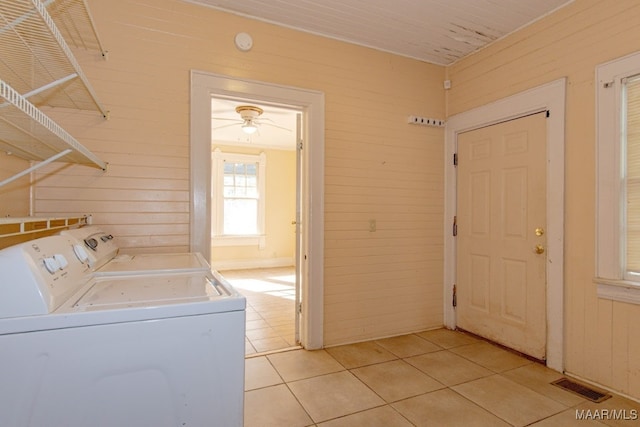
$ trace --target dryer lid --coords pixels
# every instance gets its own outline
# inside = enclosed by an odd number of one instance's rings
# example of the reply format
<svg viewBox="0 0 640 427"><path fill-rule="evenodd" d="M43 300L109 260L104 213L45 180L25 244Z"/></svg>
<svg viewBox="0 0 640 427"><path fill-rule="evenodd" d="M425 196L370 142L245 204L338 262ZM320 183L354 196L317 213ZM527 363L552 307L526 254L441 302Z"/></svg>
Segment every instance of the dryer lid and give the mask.
<svg viewBox="0 0 640 427"><path fill-rule="evenodd" d="M126 273L147 274L151 272L162 272L171 273L177 270L210 270L210 266L200 253L192 253L143 254L134 255L122 254L115 257L101 268L96 271L96 275L109 275Z"/></svg>
<svg viewBox="0 0 640 427"><path fill-rule="evenodd" d="M87 291L78 299L71 298L67 308L71 311L90 311L129 308L137 308L152 307L175 304L184 304L222 300L229 298L235 293L230 286L222 283L209 274L202 272L193 272L181 274L158 274L97 277L92 280Z"/></svg>

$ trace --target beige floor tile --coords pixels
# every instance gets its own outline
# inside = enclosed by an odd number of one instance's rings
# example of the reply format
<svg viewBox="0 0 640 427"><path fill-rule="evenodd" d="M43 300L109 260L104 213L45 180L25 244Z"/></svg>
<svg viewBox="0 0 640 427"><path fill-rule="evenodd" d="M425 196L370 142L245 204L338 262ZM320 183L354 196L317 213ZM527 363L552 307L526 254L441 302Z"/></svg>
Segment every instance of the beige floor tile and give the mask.
<svg viewBox="0 0 640 427"><path fill-rule="evenodd" d="M433 378L446 385L450 386L466 382L491 375L493 372L462 357L448 351L440 351L404 359L409 363Z"/></svg>
<svg viewBox="0 0 640 427"><path fill-rule="evenodd" d="M272 327L273 330L277 332L280 336L284 337L291 336L293 339L295 335L295 328L293 324L291 325L281 325L283 326L277 325Z"/></svg>
<svg viewBox="0 0 640 427"><path fill-rule="evenodd" d="M376 340L375 342L397 356L401 358L409 357L436 351L443 349L442 348L414 334L406 335L379 340Z"/></svg>
<svg viewBox="0 0 640 427"><path fill-rule="evenodd" d="M250 308L247 308L246 313L246 321L260 320L261 318L260 314L259 314L254 310Z"/></svg>
<svg viewBox="0 0 640 427"><path fill-rule="evenodd" d="M464 427L510 427L507 423L461 396L450 389L443 389L392 404L393 407L415 425L419 427L423 426Z"/></svg>
<svg viewBox="0 0 640 427"><path fill-rule="evenodd" d="M289 390L286 385L278 385L274 386L245 392L244 427L300 427L312 425L313 423L309 416Z"/></svg>
<svg viewBox="0 0 640 427"><path fill-rule="evenodd" d="M251 340L250 339L251 343L258 353L260 353L278 350L289 347L289 344L285 340L278 336L278 337L269 338L263 339Z"/></svg>
<svg viewBox="0 0 640 427"><path fill-rule="evenodd" d="M326 422L318 424L318 427L410 427L414 426L395 410L389 406L383 406L343 417Z"/></svg>
<svg viewBox="0 0 640 427"><path fill-rule="evenodd" d="M293 330L295 322L295 318L293 318L275 317L275 316L271 318L265 317L265 321L272 327L274 328L283 327L287 327Z"/></svg>
<svg viewBox="0 0 640 427"><path fill-rule="evenodd" d="M529 360L496 346L486 342L477 342L479 343L452 348L451 351L495 372L501 372L513 369L533 363Z"/></svg>
<svg viewBox="0 0 640 427"><path fill-rule="evenodd" d="M455 391L504 420L515 426L524 426L551 416L567 409L567 407L527 388L497 374L452 387Z"/></svg>
<svg viewBox="0 0 640 427"><path fill-rule="evenodd" d="M283 383L283 380L275 369L267 359L265 356L245 359L245 390L251 390L270 386Z"/></svg>
<svg viewBox="0 0 640 427"><path fill-rule="evenodd" d="M252 330L264 328L268 328L270 326L262 319L256 319L258 320L254 320L246 321L246 330Z"/></svg>
<svg viewBox="0 0 640 427"><path fill-rule="evenodd" d="M350 371L386 401L393 402L429 392L446 387L440 383L409 364L401 360L386 362L355 369Z"/></svg>
<svg viewBox="0 0 640 427"><path fill-rule="evenodd" d="M324 350L306 351L308 350L295 350L286 352L273 354L267 356L270 361L284 380L288 382L336 372L344 370L344 367L340 364Z"/></svg>
<svg viewBox="0 0 640 427"><path fill-rule="evenodd" d="M576 409L570 409L530 425L530 427L604 427L607 425L594 420L582 419L578 419L576 413Z"/></svg>
<svg viewBox="0 0 640 427"><path fill-rule="evenodd" d="M326 351L340 363L348 369L379 363L396 359L397 357L373 341L366 342L327 348Z"/></svg>
<svg viewBox="0 0 640 427"><path fill-rule="evenodd" d="M278 350L295 346L295 288L294 284L295 276L293 267L284 267L282 268L227 270L221 273L235 288L247 298L247 313L246 326L248 342L246 346L245 354L247 355Z"/></svg>
<svg viewBox="0 0 640 427"><path fill-rule="evenodd" d="M288 383L290 389L301 404L315 422L321 422L351 414L368 409L384 405L384 401L348 371L340 372Z"/></svg>
<svg viewBox="0 0 640 427"><path fill-rule="evenodd" d="M584 402L586 400L573 393L569 392L551 384L554 381L564 377L563 374L536 363L535 363L501 373L503 376L511 380L527 387L539 393L567 406L574 406Z"/></svg>
<svg viewBox="0 0 640 427"><path fill-rule="evenodd" d="M250 340L266 339L281 336L278 332L272 328L261 328L249 330L246 331L246 337Z"/></svg>
<svg viewBox="0 0 640 427"><path fill-rule="evenodd" d="M599 420L602 424L615 427L628 427L640 425L640 403L615 395L613 397L600 403L596 403L588 401L574 408L583 411L591 411L592 416L597 414L601 416L604 414L603 410L609 411L608 415ZM615 410L618 418L611 413Z"/></svg>
<svg viewBox="0 0 640 427"><path fill-rule="evenodd" d="M257 353L257 352L251 343L250 340L246 339L245 340L245 356L249 356Z"/></svg>
<svg viewBox="0 0 640 427"><path fill-rule="evenodd" d="M438 345L443 348L448 349L464 345L473 344L479 342L479 340L459 331L454 331L447 329L437 329L418 333L417 335L430 341Z"/></svg>

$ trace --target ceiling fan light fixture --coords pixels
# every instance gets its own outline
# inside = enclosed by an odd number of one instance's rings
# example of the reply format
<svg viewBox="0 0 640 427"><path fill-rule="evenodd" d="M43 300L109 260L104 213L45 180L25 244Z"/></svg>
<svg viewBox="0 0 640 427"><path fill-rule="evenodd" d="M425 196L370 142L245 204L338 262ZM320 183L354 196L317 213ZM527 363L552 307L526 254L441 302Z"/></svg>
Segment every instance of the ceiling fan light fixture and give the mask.
<svg viewBox="0 0 640 427"><path fill-rule="evenodd" d="M257 130L257 128L252 122L246 121L242 126L242 131L246 134L250 135L254 134Z"/></svg>
<svg viewBox="0 0 640 427"><path fill-rule="evenodd" d="M257 130L257 125L252 121L261 115L263 111L260 107L248 105L242 105L237 107L236 106L236 111L241 117L244 121L241 127L243 132L249 135L254 134Z"/></svg>

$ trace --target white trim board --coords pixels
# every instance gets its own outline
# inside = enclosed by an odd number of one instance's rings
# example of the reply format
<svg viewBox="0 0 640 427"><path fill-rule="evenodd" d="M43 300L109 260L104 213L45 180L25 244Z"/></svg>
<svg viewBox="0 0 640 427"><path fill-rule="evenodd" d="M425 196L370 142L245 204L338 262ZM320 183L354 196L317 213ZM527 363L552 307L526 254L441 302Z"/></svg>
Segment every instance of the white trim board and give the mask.
<svg viewBox="0 0 640 427"><path fill-rule="evenodd" d="M547 366L562 373L564 366L563 341L564 315L564 283L563 279L564 261L563 250L564 246L564 157L565 135L565 103L566 79L562 78L549 83L465 112L454 115L447 120L445 135L445 160L444 275L444 325L453 330L456 326L456 314L451 302L453 287L456 282L456 244L452 232L453 219L456 214L456 170L453 164L453 157L457 150L457 134L467 131L546 110L550 112L547 124L547 290Z"/></svg>
<svg viewBox="0 0 640 427"><path fill-rule="evenodd" d="M295 266L295 262L293 258L282 257L284 258L248 259L244 260L216 261L212 263L212 268L221 271L225 270L252 269L278 268L283 267L290 267Z"/></svg>
<svg viewBox="0 0 640 427"><path fill-rule="evenodd" d="M306 296L302 301L302 323L300 331L300 341L305 349L318 349L323 347L324 240L324 94L316 91L191 70L190 155L190 245L191 251L201 252L206 259L210 259L211 251L211 127L211 98L215 96L258 101L274 105L300 108L303 112L305 120L303 159L305 174L302 186L303 200L303 249L305 263L302 267L303 275L301 293Z"/></svg>

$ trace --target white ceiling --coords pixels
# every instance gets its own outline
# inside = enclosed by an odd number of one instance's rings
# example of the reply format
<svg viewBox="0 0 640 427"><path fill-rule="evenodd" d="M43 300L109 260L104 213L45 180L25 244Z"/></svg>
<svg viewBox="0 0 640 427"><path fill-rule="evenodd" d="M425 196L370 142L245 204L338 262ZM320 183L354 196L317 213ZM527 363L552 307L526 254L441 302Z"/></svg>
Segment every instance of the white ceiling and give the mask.
<svg viewBox="0 0 640 427"><path fill-rule="evenodd" d="M285 150L294 150L296 138L296 110L282 107L267 105L260 103L219 98L212 98L212 145L240 145ZM258 117L258 131L252 135L248 135L243 132L241 126L243 121L235 110L238 105L250 105L259 106L264 112Z"/></svg>
<svg viewBox="0 0 640 427"><path fill-rule="evenodd" d="M190 2L209 6L221 10L332 38L441 65L447 65L569 3L574 0L186 0Z"/></svg>
<svg viewBox="0 0 640 427"><path fill-rule="evenodd" d="M291 28L389 52L436 64L447 65L520 28L572 2L574 0L184 0L194 3ZM212 103L212 139L214 144L238 144L290 150L295 149L295 110L249 102L215 98ZM243 133L240 126L242 122L234 107L243 104L256 105L264 109L259 131L250 137ZM291 130L283 130L269 124L281 126Z"/></svg>

